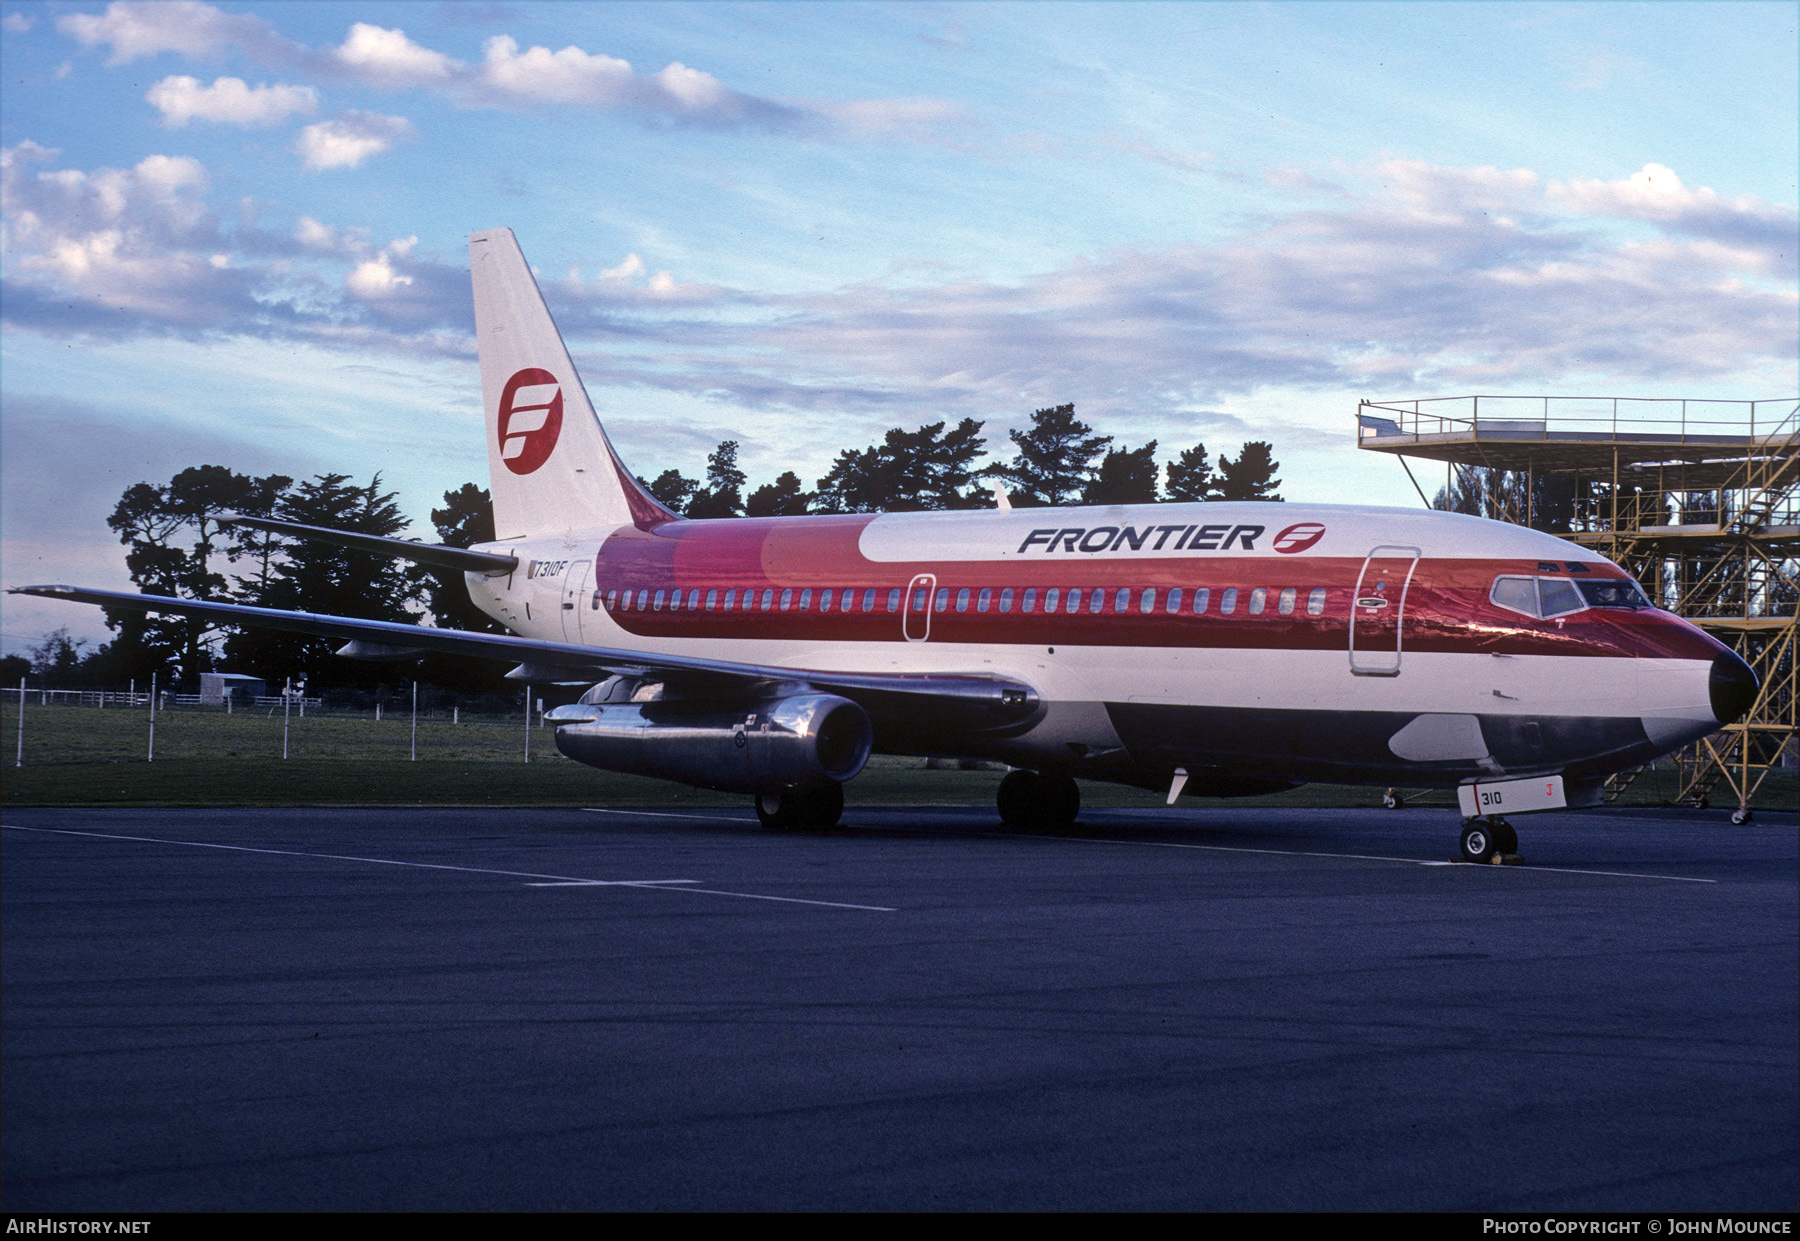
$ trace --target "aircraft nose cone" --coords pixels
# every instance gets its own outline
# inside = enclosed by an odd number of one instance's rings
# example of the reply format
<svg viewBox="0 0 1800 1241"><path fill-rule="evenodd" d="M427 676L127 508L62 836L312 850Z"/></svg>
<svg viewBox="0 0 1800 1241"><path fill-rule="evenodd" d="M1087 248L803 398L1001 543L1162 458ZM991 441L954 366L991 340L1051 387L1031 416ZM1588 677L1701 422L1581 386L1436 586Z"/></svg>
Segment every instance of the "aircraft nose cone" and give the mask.
<svg viewBox="0 0 1800 1241"><path fill-rule="evenodd" d="M1729 724L1740 718L1747 710L1757 695L1759 683L1754 673L1744 661L1734 653L1728 651L1718 654L1713 661L1709 681L1709 693L1712 711L1721 725Z"/></svg>

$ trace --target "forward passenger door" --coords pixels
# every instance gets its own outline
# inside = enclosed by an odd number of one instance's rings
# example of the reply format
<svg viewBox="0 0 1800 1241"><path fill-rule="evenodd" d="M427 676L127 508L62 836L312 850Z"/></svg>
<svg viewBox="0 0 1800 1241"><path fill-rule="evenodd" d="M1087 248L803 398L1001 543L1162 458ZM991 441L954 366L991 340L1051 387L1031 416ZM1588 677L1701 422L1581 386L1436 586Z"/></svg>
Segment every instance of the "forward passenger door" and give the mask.
<svg viewBox="0 0 1800 1241"><path fill-rule="evenodd" d="M1398 676L1401 670L1406 596L1422 550L1415 547L1383 545L1373 548L1365 560L1352 601L1349 631L1349 667L1354 676Z"/></svg>

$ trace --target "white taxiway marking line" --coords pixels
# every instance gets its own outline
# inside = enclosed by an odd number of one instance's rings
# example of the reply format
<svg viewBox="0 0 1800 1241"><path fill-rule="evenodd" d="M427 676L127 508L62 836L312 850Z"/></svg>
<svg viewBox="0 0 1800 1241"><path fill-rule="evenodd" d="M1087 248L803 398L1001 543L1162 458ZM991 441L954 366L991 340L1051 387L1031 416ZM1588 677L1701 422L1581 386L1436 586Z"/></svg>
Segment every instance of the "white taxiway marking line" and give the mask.
<svg viewBox="0 0 1800 1241"><path fill-rule="evenodd" d="M688 813L658 812L637 810L624 810L605 808L584 807L584 812L624 815L635 817L666 817L696 821L716 821L749 822L753 820L740 815L718 814L710 814L703 811Z"/></svg>
<svg viewBox="0 0 1800 1241"><path fill-rule="evenodd" d="M982 833L996 839L1029 839L1063 841L1073 840L1091 843L1266 854L1270 855L1380 861L1422 866L1460 866L1468 863L1385 856L1190 844L1148 841L1127 841L1085 837L1028 835L1021 833ZM1490 867L1505 870L1527 870L1542 873L1560 873L1712 884L1720 881L1712 879L1631 872L1617 872L1583 869L1531 866L1527 867ZM747 821L739 816L640 811L602 808L585 808L588 812L712 821ZM932 831L927 828L908 828L907 831ZM844 823L839 826L855 828L855 824ZM854 908L876 908L880 907L850 906ZM890 830L880 827L872 830Z"/></svg>
<svg viewBox="0 0 1800 1241"><path fill-rule="evenodd" d="M1029 835L1017 834L1029 839L1061 841L1074 840L1090 843L1276 855L1285 856L1381 861L1423 866L1470 866L1483 870L1513 870L1647 879L1711 884L1719 881L1710 879L1652 874L1549 867L1487 866L1447 861L1438 861L1376 855L1361 855L1307 851L1191 844L1151 841L1133 841L1086 837Z"/></svg>
<svg viewBox="0 0 1800 1241"><path fill-rule="evenodd" d="M555 881L524 885L536 887L561 886L613 886L719 895L748 899L883 912L897 912L892 908L706 889L688 886L701 881L685 879L609 881L494 869L412 862L356 856L294 851L65 829L52 829L11 825L0 825L8 830L14 830L277 855L325 859Z"/></svg>

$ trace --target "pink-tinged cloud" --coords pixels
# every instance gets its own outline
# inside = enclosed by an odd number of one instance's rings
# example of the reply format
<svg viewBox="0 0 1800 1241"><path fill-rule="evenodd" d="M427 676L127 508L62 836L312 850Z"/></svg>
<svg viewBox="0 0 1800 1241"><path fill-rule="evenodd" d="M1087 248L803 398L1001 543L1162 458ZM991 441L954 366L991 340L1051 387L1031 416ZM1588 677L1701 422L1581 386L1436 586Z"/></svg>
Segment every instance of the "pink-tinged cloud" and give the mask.
<svg viewBox="0 0 1800 1241"><path fill-rule="evenodd" d="M1692 202L1646 208L1590 191L1597 214L1582 214L1527 170L1459 169L1397 162L1348 179L1323 206L1274 216L1220 243L1115 250L1011 283L870 284L779 296L684 280L635 256L594 256L592 278L545 279L542 286L573 345L632 344L594 378L700 395L746 407L983 416L1031 397L1163 415L1272 387L1375 393L1432 389L1710 383L1755 375L1793 378L1797 297L1755 246L1698 234ZM468 354L468 278L462 255L421 256L405 241L374 247L357 231L306 217L279 233L222 226L206 206L210 179L196 161L157 155L128 170L54 168L55 153L26 142L4 153L8 326L56 334L206 333L283 336L372 350ZM1770 214L1757 204L1710 207L1720 219ZM1634 228L1615 227L1628 207Z"/></svg>

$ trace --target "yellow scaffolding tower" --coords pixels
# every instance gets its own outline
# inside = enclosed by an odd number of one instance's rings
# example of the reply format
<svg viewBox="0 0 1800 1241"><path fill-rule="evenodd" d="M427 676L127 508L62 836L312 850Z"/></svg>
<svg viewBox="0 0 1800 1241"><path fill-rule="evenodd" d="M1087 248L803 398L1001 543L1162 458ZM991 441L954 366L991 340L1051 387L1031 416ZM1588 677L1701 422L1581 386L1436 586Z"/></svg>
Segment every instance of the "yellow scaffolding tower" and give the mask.
<svg viewBox="0 0 1800 1241"><path fill-rule="evenodd" d="M1357 436L1360 448L1444 463L1445 486L1434 501L1405 467L1425 502L1545 530L1601 552L1636 576L1652 600L1710 632L1743 657L1760 679L1759 695L1743 718L1677 755L1680 777L1676 800L1703 805L1721 782L1735 795L1740 818L1771 767L1794 760L1799 683L1796 603L1800 598L1800 400L1739 401L1612 398L1477 396L1360 403ZM1614 796L1638 774L1631 771L1613 781Z"/></svg>

